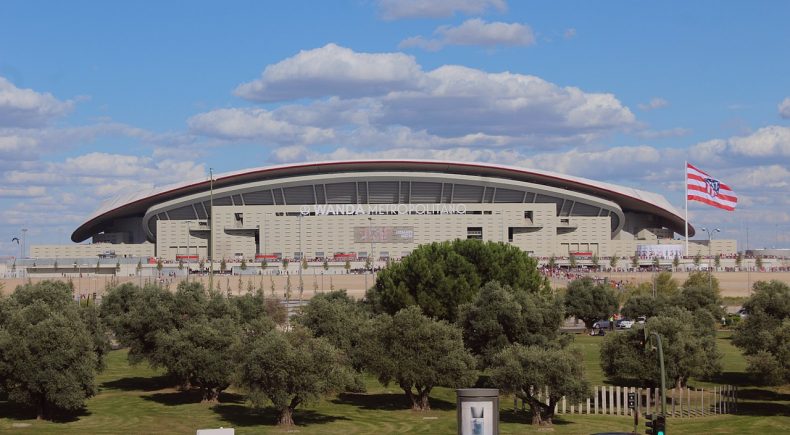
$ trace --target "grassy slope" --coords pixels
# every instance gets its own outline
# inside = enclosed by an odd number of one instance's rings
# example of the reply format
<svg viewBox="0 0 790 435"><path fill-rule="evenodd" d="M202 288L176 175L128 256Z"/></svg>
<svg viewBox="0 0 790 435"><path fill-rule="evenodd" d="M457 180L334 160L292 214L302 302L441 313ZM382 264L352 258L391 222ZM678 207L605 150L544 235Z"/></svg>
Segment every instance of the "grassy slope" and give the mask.
<svg viewBox="0 0 790 435"><path fill-rule="evenodd" d="M79 415L66 417L58 423L34 421L29 411L0 402L0 432L27 433L193 433L197 428L220 427L235 427L238 433L279 433L284 431L275 426L274 413L270 408L255 413L247 407L242 396L231 392L221 397L222 404L214 408L199 403L199 397L168 388L159 373L144 366L128 367L123 350L110 353L107 370L99 376L100 394L89 401L86 411ZM426 413L410 412L402 392L393 386L384 387L373 379L368 379L368 393L363 395L345 394L298 410L294 418L299 425L295 430L304 434L433 433L456 433L454 391L438 388L432 395L432 411ZM727 334L722 334L719 342L724 355L724 372L721 381L738 384L745 399L741 406L744 415L670 420L670 433L790 433L790 388L761 389L748 386L742 379L746 363L737 350L731 345ZM628 431L633 429L631 417L589 416L560 417L551 431L558 434L579 434L603 431ZM512 414L512 400L502 398L500 428L503 434L539 433L547 431L530 426L522 413ZM576 345L583 349L588 376L594 384L601 384L603 380L598 363L598 345L600 337L577 336ZM639 434L644 432L640 423Z"/></svg>

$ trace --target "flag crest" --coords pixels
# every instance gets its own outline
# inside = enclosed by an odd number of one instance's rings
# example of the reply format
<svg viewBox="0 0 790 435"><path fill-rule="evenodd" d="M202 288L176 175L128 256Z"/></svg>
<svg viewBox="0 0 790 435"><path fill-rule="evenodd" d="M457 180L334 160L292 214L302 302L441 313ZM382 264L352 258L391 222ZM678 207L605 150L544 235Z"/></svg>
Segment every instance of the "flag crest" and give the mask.
<svg viewBox="0 0 790 435"><path fill-rule="evenodd" d="M711 206L730 211L734 211L737 203L737 196L728 185L713 177L692 165L687 163L687 199L702 202Z"/></svg>

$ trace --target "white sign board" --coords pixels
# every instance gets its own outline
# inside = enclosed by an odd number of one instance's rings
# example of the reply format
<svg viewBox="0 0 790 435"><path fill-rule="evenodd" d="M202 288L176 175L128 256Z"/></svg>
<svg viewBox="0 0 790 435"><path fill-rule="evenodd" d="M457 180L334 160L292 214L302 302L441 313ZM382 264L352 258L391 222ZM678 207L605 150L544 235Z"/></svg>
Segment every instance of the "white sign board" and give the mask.
<svg viewBox="0 0 790 435"><path fill-rule="evenodd" d="M637 245L637 250L636 254L640 257L654 259L652 258L666 259L670 260L676 257L683 258L683 245L677 244L657 244L655 245Z"/></svg>
<svg viewBox="0 0 790 435"><path fill-rule="evenodd" d="M195 435L235 435L235 428L220 428L218 429L198 429Z"/></svg>

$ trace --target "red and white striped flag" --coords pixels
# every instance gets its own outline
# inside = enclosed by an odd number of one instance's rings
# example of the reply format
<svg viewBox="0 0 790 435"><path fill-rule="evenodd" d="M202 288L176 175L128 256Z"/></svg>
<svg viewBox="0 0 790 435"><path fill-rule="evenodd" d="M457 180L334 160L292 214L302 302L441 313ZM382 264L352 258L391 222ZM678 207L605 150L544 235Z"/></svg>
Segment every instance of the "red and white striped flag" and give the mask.
<svg viewBox="0 0 790 435"><path fill-rule="evenodd" d="M687 163L687 199L699 201L718 208L730 211L735 209L737 202L737 197L730 187L722 182L690 164Z"/></svg>

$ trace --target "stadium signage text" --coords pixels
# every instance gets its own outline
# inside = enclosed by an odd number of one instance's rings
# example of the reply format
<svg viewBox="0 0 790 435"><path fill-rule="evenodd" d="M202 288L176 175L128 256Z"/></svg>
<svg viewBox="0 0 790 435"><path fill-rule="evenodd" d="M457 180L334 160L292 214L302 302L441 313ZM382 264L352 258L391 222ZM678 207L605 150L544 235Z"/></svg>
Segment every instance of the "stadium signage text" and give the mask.
<svg viewBox="0 0 790 435"><path fill-rule="evenodd" d="M300 210L302 215L314 215L318 216L335 215L410 215L414 214L419 215L437 214L448 215L464 215L467 211L466 205L462 204L379 204L373 205L351 204L336 204L322 205L303 205Z"/></svg>

